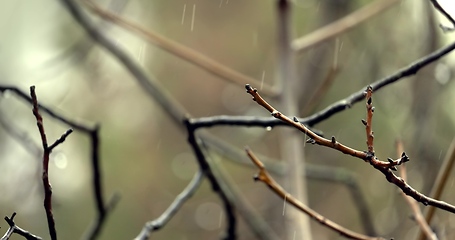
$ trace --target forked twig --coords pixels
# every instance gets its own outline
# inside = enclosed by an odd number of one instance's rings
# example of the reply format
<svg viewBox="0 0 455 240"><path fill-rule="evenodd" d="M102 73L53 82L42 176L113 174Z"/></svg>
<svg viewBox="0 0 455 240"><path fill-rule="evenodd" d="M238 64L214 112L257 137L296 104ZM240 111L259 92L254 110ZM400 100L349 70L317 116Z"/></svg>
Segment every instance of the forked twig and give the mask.
<svg viewBox="0 0 455 240"><path fill-rule="evenodd" d="M287 202L291 204L306 214L313 219L332 230L337 232L341 235L351 239L360 239L371 240L375 239L378 240L384 238L376 237L372 237L368 236L349 230L326 218L302 203L284 190L268 173L261 161L257 158L251 150L247 148L246 152L249 157L253 162L259 169L259 173L255 175L254 179L258 180L263 182L279 196Z"/></svg>
<svg viewBox="0 0 455 240"><path fill-rule="evenodd" d="M450 22L453 26L452 27L448 27L441 24L439 25L443 31L447 32L454 31L455 29L455 19L446 11L444 9L438 2L437 0L431 0L429 1L433 4L434 8L442 14L443 14L446 19L450 21Z"/></svg>
<svg viewBox="0 0 455 240"><path fill-rule="evenodd" d="M108 215L115 206L119 199L119 195L114 194L106 205L104 203L102 185L102 178L99 153L99 127L97 126L93 127L86 123L75 121L37 102L37 106L41 111L46 113L52 117L76 130L78 130L89 135L91 141L90 146L92 169L93 192L97 209L97 216L93 224L85 235L84 239L92 239L96 238L105 222ZM9 91L17 95L17 96L33 105L34 103L33 99L24 92L15 87L7 86L0 86L0 92L3 93Z"/></svg>
<svg viewBox="0 0 455 240"><path fill-rule="evenodd" d="M199 187L201 183L203 178L203 174L200 169L194 176L191 181L183 191L179 194L168 208L156 219L152 221L146 223L140 234L134 240L145 240L149 239L151 232L161 229L177 212L188 199L192 197L192 196Z"/></svg>
<svg viewBox="0 0 455 240"><path fill-rule="evenodd" d="M43 118L39 112L39 108L37 98L35 91L35 86L30 86L30 95L32 100L33 106L32 110L35 117L37 121L37 124L41 138L43 150L43 166L42 179L44 190L44 207L46 214L48 225L50 235L52 240L57 240L57 234L55 226L55 223L52 211L52 189L49 180L49 176L48 171L50 154L55 147L59 144L65 141L66 137L74 131L71 129L68 130L50 146L48 146L47 139L44 128L43 122Z"/></svg>
<svg viewBox="0 0 455 240"><path fill-rule="evenodd" d="M287 122L311 138L307 142L320 145L335 149L341 152L367 161L376 169L383 173L387 180L397 186L406 194L425 205L431 205L450 212L455 213L455 206L449 204L443 201L440 201L426 196L414 189L402 179L395 175L391 170L395 170L395 166L399 165L410 160L404 151L399 159L395 160L388 158L388 162L380 161L373 153L366 151L359 151L344 145L336 141L335 136L330 140L321 137L314 133L302 124L298 123L298 119L294 118L294 121L275 109L260 96L256 89L253 89L250 85L246 85L247 92L253 96L253 100L268 110L275 117Z"/></svg>
<svg viewBox="0 0 455 240"><path fill-rule="evenodd" d="M424 217L416 201L410 197L405 195L402 191L401 193L404 198L410 207L413 213L414 213L414 217L416 221L419 226L420 231L423 231L427 239L434 240L438 240L437 236L436 235L431 229ZM406 164L402 164L399 170L401 177L404 181L407 181L407 179ZM397 155L400 156L400 155L403 151L403 145L401 140L397 140L396 145Z"/></svg>
<svg viewBox="0 0 455 240"><path fill-rule="evenodd" d="M30 240L42 240L42 238L31 233L23 229L16 225L14 221L14 217L16 216L16 212L15 211L9 219L7 216L4 218L7 223L8 223L9 227L9 228L2 238L0 240L8 240L11 236L14 233L18 234L24 237L25 239Z"/></svg>

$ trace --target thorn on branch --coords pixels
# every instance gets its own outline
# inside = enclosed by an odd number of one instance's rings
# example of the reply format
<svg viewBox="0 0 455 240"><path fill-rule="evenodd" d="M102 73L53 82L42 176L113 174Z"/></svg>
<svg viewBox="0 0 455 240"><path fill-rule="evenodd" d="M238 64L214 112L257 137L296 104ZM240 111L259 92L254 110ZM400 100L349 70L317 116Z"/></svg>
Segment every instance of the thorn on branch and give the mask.
<svg viewBox="0 0 455 240"><path fill-rule="evenodd" d="M362 122L364 126L367 126L367 124L366 120L362 119L361 118L361 122Z"/></svg>

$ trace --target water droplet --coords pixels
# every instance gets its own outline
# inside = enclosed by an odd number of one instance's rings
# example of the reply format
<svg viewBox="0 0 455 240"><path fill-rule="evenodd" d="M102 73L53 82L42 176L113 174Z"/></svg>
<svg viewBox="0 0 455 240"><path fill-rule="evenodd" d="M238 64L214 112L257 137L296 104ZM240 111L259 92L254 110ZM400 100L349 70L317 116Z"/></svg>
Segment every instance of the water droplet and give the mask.
<svg viewBox="0 0 455 240"><path fill-rule="evenodd" d="M267 126L266 129L266 131L271 131L272 129L272 127L271 126Z"/></svg>
<svg viewBox="0 0 455 240"><path fill-rule="evenodd" d="M54 154L53 161L56 167L60 169L65 169L67 167L68 163L67 158L65 154L61 152L59 152Z"/></svg>
<svg viewBox="0 0 455 240"><path fill-rule="evenodd" d="M219 222L220 214L222 210L219 204L211 202L207 202L200 204L197 208L195 212L195 221L200 228L210 231L217 230L220 226Z"/></svg>

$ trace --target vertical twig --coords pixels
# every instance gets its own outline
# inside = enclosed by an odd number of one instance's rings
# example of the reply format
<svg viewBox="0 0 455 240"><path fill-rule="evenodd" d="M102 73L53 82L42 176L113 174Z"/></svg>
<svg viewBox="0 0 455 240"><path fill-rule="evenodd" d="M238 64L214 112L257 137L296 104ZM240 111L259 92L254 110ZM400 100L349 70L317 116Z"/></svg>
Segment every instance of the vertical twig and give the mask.
<svg viewBox="0 0 455 240"><path fill-rule="evenodd" d="M282 91L279 100L286 114L294 115L298 115L299 110L297 104L297 99L295 95L296 77L294 53L291 47L292 36L291 19L291 2L287 0L277 0L278 42L278 79L281 85ZM303 139L299 133L294 129L283 129L280 140L282 144L281 150L281 157L287 164L287 173L285 179L285 185L291 194L305 203L307 203L307 194L305 178L302 178L302 172L305 172L304 153L303 148L304 144ZM308 217L299 213L296 209L290 209L285 215L285 226L287 239L292 239L295 233L298 239L311 239L311 231Z"/></svg>
<svg viewBox="0 0 455 240"><path fill-rule="evenodd" d="M49 157L51 152L56 146L64 141L68 135L72 133L73 129L70 129L66 132L50 146L48 146L47 138L45 132L43 123L43 119L39 112L39 107L35 90L35 86L30 86L30 94L32 101L33 107L32 111L37 121L37 125L39 130L40 135L43 149L43 166L42 179L44 190L45 195L44 200L44 207L46 214L48 225L50 235L52 240L57 240L57 235L55 227L55 223L52 211L52 189L49 180L49 175L48 171L49 165Z"/></svg>

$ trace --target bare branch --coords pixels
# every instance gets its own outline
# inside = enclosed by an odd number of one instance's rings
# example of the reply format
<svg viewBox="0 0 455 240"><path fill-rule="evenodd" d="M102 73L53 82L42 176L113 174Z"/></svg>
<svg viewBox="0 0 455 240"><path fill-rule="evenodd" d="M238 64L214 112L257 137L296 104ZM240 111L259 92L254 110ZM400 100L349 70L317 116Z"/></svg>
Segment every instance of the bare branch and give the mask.
<svg viewBox="0 0 455 240"><path fill-rule="evenodd" d="M31 233L23 229L16 225L14 221L14 217L16 216L16 212L15 211L9 219L6 215L4 219L8 223L9 227L8 231L5 234L0 240L8 240L11 236L14 233L18 234L24 237L25 239L30 240L42 240L42 238Z"/></svg>
<svg viewBox="0 0 455 240"><path fill-rule="evenodd" d="M415 219L418 225L419 225L420 231L423 231L427 238L427 239L434 240L438 240L437 236L436 235L431 229L424 217L416 201L402 192L402 195L410 207L412 211L414 214ZM401 176L404 181L407 181L406 164L402 164L399 171ZM403 144L401 140L397 140L396 144L397 146L397 155L400 156L403 151Z"/></svg>
<svg viewBox="0 0 455 240"><path fill-rule="evenodd" d="M92 1L88 0L84 0L83 2L91 11L104 19L138 35L146 40L150 43L182 59L186 60L217 76L223 79L242 86L249 82L260 84L261 82L255 79L245 75L218 62L194 50L149 30L114 13L104 10ZM266 95L277 96L278 92L277 89L266 85L263 85L262 89Z"/></svg>
<svg viewBox="0 0 455 240"><path fill-rule="evenodd" d="M324 27L318 29L311 33L307 34L300 38L294 40L292 44L293 49L299 53L301 53L311 48L343 33L353 28L385 10L401 1L399 0L376 0L376 1L362 8L339 20Z"/></svg>
<svg viewBox="0 0 455 240"><path fill-rule="evenodd" d="M366 239L371 240L375 239L378 240L384 238L376 237L371 237L361 234L357 233L345 228L330 220L321 215L302 203L284 190L268 173L261 161L254 155L252 151L247 148L246 152L255 165L259 168L259 174L255 175L254 179L264 182L268 187L284 200L300 210L316 221L332 230L337 232L341 235L351 239Z"/></svg>
<svg viewBox="0 0 455 240"><path fill-rule="evenodd" d="M184 123L187 129L188 135L188 141L196 157L198 163L201 170L211 183L212 190L218 194L222 201L224 205L227 221L227 226L226 239L236 239L236 223L237 221L234 212L234 207L227 194L221 187L219 178L217 178L209 165L205 156L200 148L195 135L194 130L187 119Z"/></svg>
<svg viewBox="0 0 455 240"><path fill-rule="evenodd" d="M396 185L406 194L425 205L431 205L450 212L455 213L455 206L449 204L443 201L440 201L426 196L414 189L402 179L395 175L391 170L395 170L396 166L408 161L410 160L407 155L403 152L400 158L395 160L388 158L388 162L380 161L376 156L369 152L355 150L336 141L335 137L329 140L319 136L298 122L298 119L294 118L294 121L275 109L262 98L257 91L247 84L246 88L248 93L253 96L253 100L268 110L275 117L291 124L296 128L311 138L307 142L320 145L335 149L341 152L367 161L376 169L383 173L388 181Z"/></svg>
<svg viewBox="0 0 455 240"><path fill-rule="evenodd" d="M107 215L115 206L119 199L119 195L114 195L106 206L104 204L102 186L102 179L99 152L99 126L92 127L85 123L78 122L70 119L50 108L33 101L33 99L22 91L17 88L8 86L0 86L0 92L5 93L3 92L9 91L14 93L19 97L34 105L35 103L39 110L43 111L51 116L51 117L60 121L75 129L85 133L89 135L91 143L91 151L92 175L94 195L97 208L97 216L93 225L85 235L87 239L92 239L96 238L105 222Z"/></svg>
<svg viewBox="0 0 455 240"><path fill-rule="evenodd" d="M43 149L43 168L42 179L44 190L45 195L44 200L44 207L46 214L48 225L50 235L52 240L57 240L57 235L55 227L55 223L52 211L52 189L49 180L48 168L49 166L49 157L52 150L56 146L64 141L68 135L72 133L72 129L68 130L64 135L53 144L49 148L47 141L43 123L43 118L39 112L39 108L37 98L35 91L35 86L30 86L30 95L32 100L33 106L32 111L37 121L37 124L41 138Z"/></svg>
<svg viewBox="0 0 455 240"><path fill-rule="evenodd" d="M156 219L152 221L146 223L140 234L134 240L147 240L153 231L161 229L177 212L182 206L195 192L199 187L201 183L203 178L203 174L200 169L194 176L193 178L186 188L179 194L168 208Z"/></svg>
<svg viewBox="0 0 455 240"><path fill-rule="evenodd" d="M406 77L416 74L419 70L449 53L455 49L455 42L434 52L430 54L425 56L411 64L399 70L395 73L382 79L375 82L370 85L375 92L386 86L399 80ZM306 123L307 125L312 126L329 118L335 114L345 110L349 108L354 104L364 99L364 93L366 86L360 90L352 94L348 97L332 104L324 109L306 118L302 119L302 122Z"/></svg>
<svg viewBox="0 0 455 240"><path fill-rule="evenodd" d="M452 171L455 161L455 139L453 139L451 144L447 152L442 164L439 169L436 179L429 195L431 197L435 199L440 199L445 188L451 171ZM429 225L433 218L436 209L431 206L426 209L425 214L425 220ZM423 231L420 231L417 239L424 240L425 236Z"/></svg>
<svg viewBox="0 0 455 240"><path fill-rule="evenodd" d="M450 21L453 26L452 27L448 27L441 24L439 25L443 31L449 32L455 30L455 20L450 14L445 11L443 7L439 4L437 0L431 0L429 1L433 4L434 8L442 14L443 14L446 19Z"/></svg>

